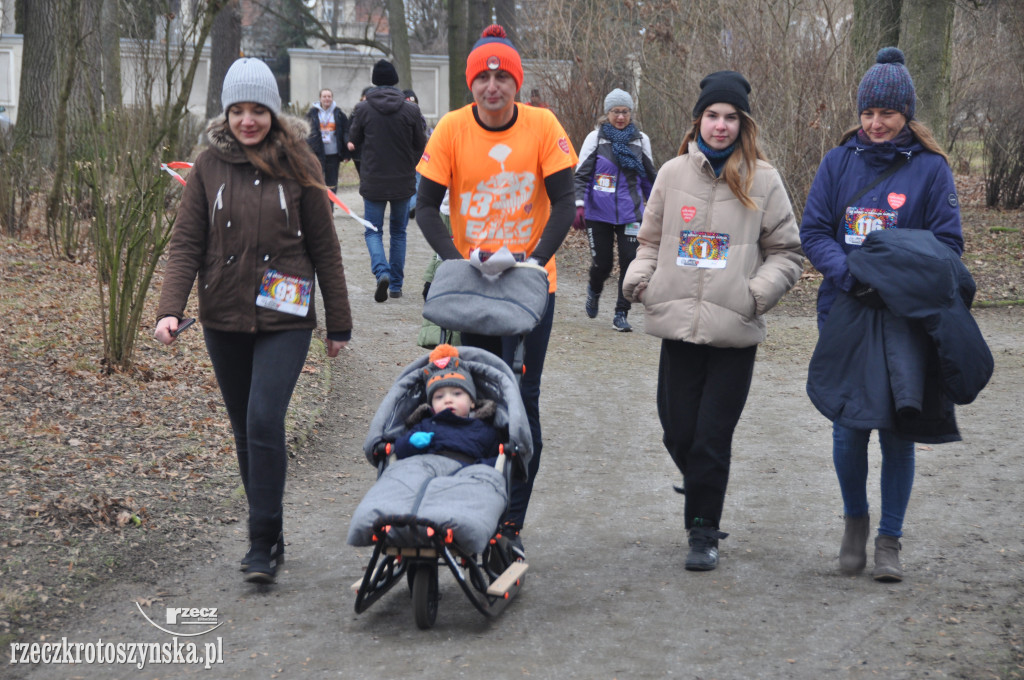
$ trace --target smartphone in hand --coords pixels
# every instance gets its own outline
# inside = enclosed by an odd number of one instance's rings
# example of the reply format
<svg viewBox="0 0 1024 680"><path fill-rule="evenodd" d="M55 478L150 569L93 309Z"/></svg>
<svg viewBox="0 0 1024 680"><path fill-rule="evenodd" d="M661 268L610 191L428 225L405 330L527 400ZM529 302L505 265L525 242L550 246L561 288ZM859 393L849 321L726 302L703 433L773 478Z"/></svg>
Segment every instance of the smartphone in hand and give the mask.
<svg viewBox="0 0 1024 680"><path fill-rule="evenodd" d="M178 326L176 330L170 332L171 337L176 337L185 330L194 324L196 320L195 318L186 318L181 321Z"/></svg>

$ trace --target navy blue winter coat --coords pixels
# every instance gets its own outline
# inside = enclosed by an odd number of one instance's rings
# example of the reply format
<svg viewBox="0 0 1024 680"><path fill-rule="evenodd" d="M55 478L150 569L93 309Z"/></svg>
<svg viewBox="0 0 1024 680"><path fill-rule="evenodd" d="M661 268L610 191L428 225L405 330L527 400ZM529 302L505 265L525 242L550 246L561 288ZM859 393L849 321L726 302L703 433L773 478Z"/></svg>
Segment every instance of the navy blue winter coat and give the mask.
<svg viewBox="0 0 1024 680"><path fill-rule="evenodd" d="M828 152L819 167L805 206L800 231L803 252L824 278L818 293L818 324L821 328L839 291L848 292L855 282L847 264L847 255L856 250L867 233L879 228L926 229L959 256L964 251L958 200L952 173L944 158L925 149L916 139L907 146L898 147L891 142L866 146L854 135L846 142ZM849 202L890 166L899 154L904 154L909 159L899 170L872 189L847 210Z"/></svg>
<svg viewBox="0 0 1024 680"><path fill-rule="evenodd" d="M421 454L454 454L464 462L475 462L493 465L498 455L501 438L498 429L487 419L495 408L485 401L470 417L461 417L456 415L449 408L437 414L429 415L411 426L394 444L394 454L399 459ZM419 448L410 443L410 437L417 432L428 432L434 435L427 447Z"/></svg>
<svg viewBox="0 0 1024 680"><path fill-rule="evenodd" d="M969 309L976 289L974 281L956 253L937 240L930 231L894 229L869 233L861 248L849 255L849 268L854 278L876 289L887 306L877 310L844 293L838 296L823 326L808 371L807 392L815 406L826 418L853 429L886 429L914 442L939 443L960 440L953 405L971 403L991 377L994 365L992 355Z"/></svg>

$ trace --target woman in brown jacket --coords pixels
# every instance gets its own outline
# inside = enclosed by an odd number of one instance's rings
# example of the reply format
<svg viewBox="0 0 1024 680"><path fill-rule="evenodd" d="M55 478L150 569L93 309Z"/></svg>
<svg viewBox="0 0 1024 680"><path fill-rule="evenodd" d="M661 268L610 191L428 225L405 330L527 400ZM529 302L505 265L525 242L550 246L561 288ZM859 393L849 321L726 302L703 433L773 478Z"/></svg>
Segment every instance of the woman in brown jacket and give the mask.
<svg viewBox="0 0 1024 680"><path fill-rule="evenodd" d="M644 303L646 333L663 338L658 378L657 405L665 445L683 476L684 522L690 544L684 567L689 570L710 571L718 564L718 540L727 537L719 529L731 460L731 441L750 389L757 345L766 338L765 315L795 283L803 270L799 236L791 205L778 172L766 162L757 142L757 126L749 114L749 83L736 71L719 71L706 77L679 155L660 168L638 234L639 248L623 282L623 296Z"/></svg>
<svg viewBox="0 0 1024 680"><path fill-rule="evenodd" d="M272 583L283 555L282 506L286 472L285 415L317 325L313 281L318 280L325 307L328 356L335 358L351 337L352 325L340 248L318 161L305 143L309 125L301 119L281 115L281 102L276 81L268 66L255 58L238 59L226 73L221 96L226 115L211 121L206 131L210 146L199 154L191 171L175 223L159 305L155 338L166 344L174 343L192 285L198 275L199 319L203 324L204 338L232 426L241 476L249 504L249 549L241 563L247 582Z"/></svg>

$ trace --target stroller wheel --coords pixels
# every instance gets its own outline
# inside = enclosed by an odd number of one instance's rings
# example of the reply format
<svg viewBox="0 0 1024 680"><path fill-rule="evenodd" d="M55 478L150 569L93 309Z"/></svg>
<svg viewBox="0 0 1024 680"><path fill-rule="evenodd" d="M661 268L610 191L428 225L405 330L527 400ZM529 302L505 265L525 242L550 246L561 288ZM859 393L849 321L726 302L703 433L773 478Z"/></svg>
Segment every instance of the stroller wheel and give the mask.
<svg viewBox="0 0 1024 680"><path fill-rule="evenodd" d="M412 595L415 623L419 629L429 629L434 625L437 613L439 596L438 589L438 574L436 565L419 565L413 574Z"/></svg>

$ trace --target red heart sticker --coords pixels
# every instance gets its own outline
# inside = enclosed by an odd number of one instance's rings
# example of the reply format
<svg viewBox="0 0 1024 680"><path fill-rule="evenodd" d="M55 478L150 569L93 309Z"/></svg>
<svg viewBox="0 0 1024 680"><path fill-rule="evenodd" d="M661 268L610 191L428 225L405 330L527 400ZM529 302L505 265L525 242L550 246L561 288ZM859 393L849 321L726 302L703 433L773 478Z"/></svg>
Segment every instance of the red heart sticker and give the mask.
<svg viewBox="0 0 1024 680"><path fill-rule="evenodd" d="M439 358L433 362L436 367L443 369L449 364L451 357L449 356L445 356Z"/></svg>
<svg viewBox="0 0 1024 680"><path fill-rule="evenodd" d="M696 207L692 206L684 206L681 210L681 215L683 219L686 223L690 222L696 215Z"/></svg>
<svg viewBox="0 0 1024 680"><path fill-rule="evenodd" d="M898 209L906 202L906 198L905 194L889 193L887 199L889 205L894 209Z"/></svg>

